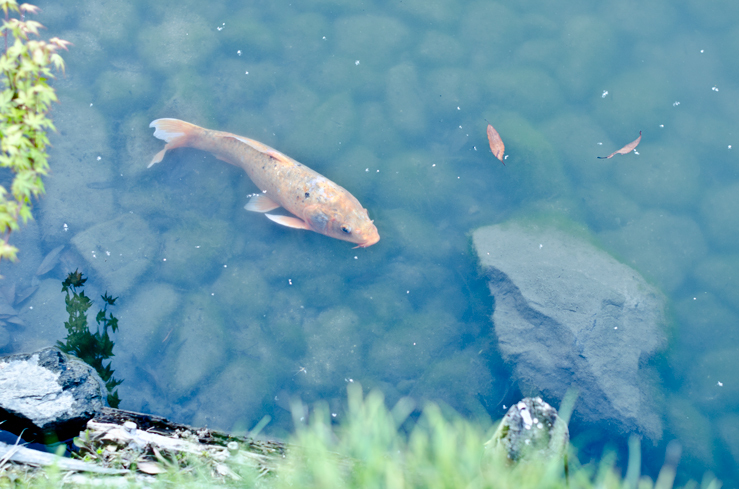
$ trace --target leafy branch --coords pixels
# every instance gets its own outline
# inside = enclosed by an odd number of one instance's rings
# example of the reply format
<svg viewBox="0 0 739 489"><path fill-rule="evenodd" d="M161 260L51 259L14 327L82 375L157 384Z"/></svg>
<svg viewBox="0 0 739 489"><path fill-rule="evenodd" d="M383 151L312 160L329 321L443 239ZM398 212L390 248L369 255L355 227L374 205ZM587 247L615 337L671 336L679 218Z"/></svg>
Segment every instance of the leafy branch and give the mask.
<svg viewBox="0 0 739 489"><path fill-rule="evenodd" d="M30 39L30 35L37 36L42 25L35 21L24 19L27 13L35 14L39 11L38 7L25 3L19 6L15 0L0 0L0 5L5 15L0 31L5 41L5 49L0 61L0 167L9 168L15 175L9 191L0 185L0 259L15 260L18 249L8 243L10 233L19 228L19 219L25 224L31 217L32 197L37 198L45 191L42 179L49 171L46 148L49 143L46 132L55 128L48 114L51 103L57 101L56 93L46 82L53 77L52 68L64 71L64 62L58 51L66 48L70 43L55 37L47 41ZM11 12L19 14L20 19L10 17ZM9 37L13 41L8 47Z"/></svg>

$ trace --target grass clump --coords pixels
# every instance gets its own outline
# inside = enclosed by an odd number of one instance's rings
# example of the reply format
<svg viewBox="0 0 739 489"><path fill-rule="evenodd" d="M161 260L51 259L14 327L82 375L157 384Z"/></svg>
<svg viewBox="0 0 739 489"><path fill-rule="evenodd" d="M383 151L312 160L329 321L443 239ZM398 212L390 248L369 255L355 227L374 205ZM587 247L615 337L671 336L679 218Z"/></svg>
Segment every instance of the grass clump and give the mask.
<svg viewBox="0 0 739 489"><path fill-rule="evenodd" d="M382 394L374 391L365 397L359 384L350 384L348 391L348 408L340 425L333 424L334 416L325 405L319 405L310 412L301 403L292 406L296 429L285 450L274 454L270 459L247 452L248 442L218 453L177 457L154 452L163 472L153 476L133 473L113 479L79 475L59 477L59 471L49 471L47 477L21 478L9 484L4 468L0 467L0 487L58 487L64 485L74 487L128 487L237 487L323 489L342 488L409 488L526 489L530 488L567 489L671 489L674 483L675 469L679 455L674 447L668 447L666 462L656 481L640 474L641 459L638 439L631 439L628 469L623 477L615 465L615 457L607 456L598 464L579 465L570 448L569 467L567 471L562 457L530 458L516 463L486 451L485 442L494 433L429 403L415 424L407 421L414 407L412 400L403 399L392 409L386 408ZM707 476L701 484L689 483L691 489L720 489L721 483Z"/></svg>
<svg viewBox="0 0 739 489"><path fill-rule="evenodd" d="M348 391L348 408L344 422L337 426L332 425L330 412L324 407L316 407L306 423L304 407L297 406L293 409L296 429L287 455L271 477L264 481L265 487L338 488L552 488L572 489L611 488L668 489L673 486L676 461L668 460L657 481L639 475L641 462L638 439L630 444L631 455L626 478L621 477L612 457L605 457L599 467L579 465L571 453L567 472L563 458L535 459L513 463L485 449L485 443L494 433L454 415L445 415L437 405L428 404L408 435L402 428L413 407L411 400L402 400L390 411L385 406L383 396L378 392L372 392L365 399L358 384L350 384ZM701 485L705 489L718 489L721 485L710 477Z"/></svg>

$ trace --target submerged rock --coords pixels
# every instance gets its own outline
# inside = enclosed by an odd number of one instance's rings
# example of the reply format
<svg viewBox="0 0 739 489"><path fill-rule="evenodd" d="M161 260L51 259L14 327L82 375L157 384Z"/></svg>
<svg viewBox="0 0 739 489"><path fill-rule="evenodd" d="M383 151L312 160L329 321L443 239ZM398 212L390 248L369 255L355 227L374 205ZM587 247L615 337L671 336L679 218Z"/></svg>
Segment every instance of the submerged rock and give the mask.
<svg viewBox="0 0 739 489"><path fill-rule="evenodd" d="M1 428L19 434L25 429L24 438L31 439L39 435L55 434L58 439L65 439L74 434L103 407L107 394L106 388L99 376L93 368L75 357L66 354L54 347L49 347L30 354L16 354L0 358L0 419L5 420Z"/></svg>
<svg viewBox="0 0 739 489"><path fill-rule="evenodd" d="M664 296L635 271L592 244L584 237L549 226L517 222L479 228L473 234L473 241L495 303L493 321L502 356L513 365L514 375L525 393L541 393L551 399L562 399L569 388L580 391L574 412L588 422L604 421L626 431L638 431L655 440L661 438L662 426L653 398L656 390L653 379L657 376L644 362L665 344Z"/></svg>
<svg viewBox="0 0 739 489"><path fill-rule="evenodd" d="M123 214L115 219L101 222L75 235L71 240L80 255L84 257L92 268L103 277L106 289L114 295L121 295L136 283L138 279L152 263L152 257L157 247L156 237L144 219L134 214Z"/></svg>

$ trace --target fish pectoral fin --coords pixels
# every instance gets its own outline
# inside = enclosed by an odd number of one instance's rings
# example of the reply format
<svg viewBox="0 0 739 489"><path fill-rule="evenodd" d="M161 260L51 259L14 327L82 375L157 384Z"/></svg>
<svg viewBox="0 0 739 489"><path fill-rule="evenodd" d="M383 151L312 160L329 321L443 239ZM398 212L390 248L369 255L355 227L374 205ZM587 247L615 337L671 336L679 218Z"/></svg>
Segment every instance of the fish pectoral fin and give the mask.
<svg viewBox="0 0 739 489"><path fill-rule="evenodd" d="M280 204L276 203L265 195L263 194L258 194L253 196L252 196L244 208L248 211L264 213L275 209L280 207Z"/></svg>
<svg viewBox="0 0 739 489"><path fill-rule="evenodd" d="M151 161L148 165L147 168L151 168L154 164L161 162L167 150L166 146L165 148L160 151L153 157Z"/></svg>
<svg viewBox="0 0 739 489"><path fill-rule="evenodd" d="M292 228L300 229L311 230L307 223L299 218L286 216L278 215L265 214L269 219L281 225Z"/></svg>

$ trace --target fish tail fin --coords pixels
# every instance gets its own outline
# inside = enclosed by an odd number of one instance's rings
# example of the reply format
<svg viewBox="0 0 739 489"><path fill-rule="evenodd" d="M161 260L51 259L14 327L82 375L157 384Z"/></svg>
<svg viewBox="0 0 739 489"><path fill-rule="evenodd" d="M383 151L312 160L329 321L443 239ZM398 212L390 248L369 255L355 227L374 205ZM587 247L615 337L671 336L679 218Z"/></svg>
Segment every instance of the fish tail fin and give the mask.
<svg viewBox="0 0 739 489"><path fill-rule="evenodd" d="M155 128L154 136L159 139L163 140L167 143L164 148L154 156L148 166L149 168L162 160L167 150L185 146L190 146L190 142L196 132L202 129L198 126L181 120L168 118L163 118L152 121L149 127Z"/></svg>

